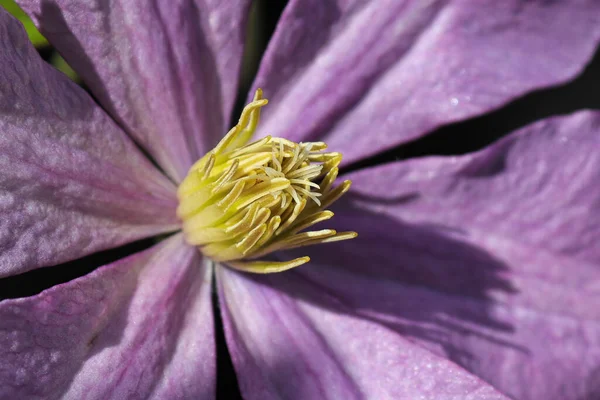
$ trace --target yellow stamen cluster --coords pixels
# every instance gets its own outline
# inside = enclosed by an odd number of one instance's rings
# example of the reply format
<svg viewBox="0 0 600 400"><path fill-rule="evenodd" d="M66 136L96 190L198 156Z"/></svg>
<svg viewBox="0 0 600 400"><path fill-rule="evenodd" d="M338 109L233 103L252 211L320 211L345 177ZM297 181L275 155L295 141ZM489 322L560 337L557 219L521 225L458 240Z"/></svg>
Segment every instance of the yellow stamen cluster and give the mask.
<svg viewBox="0 0 600 400"><path fill-rule="evenodd" d="M333 213L325 209L349 189L351 182L347 181L336 187L331 186L338 175L338 167L342 157L340 153L324 152L327 146L323 142L299 143L269 136L248 144L257 126L261 107L267 104L260 89L256 91L254 101L245 107L239 121L214 149L193 165L178 190L179 205L177 213L183 223L183 229L188 243L199 247L206 256L240 270L258 273L280 272L309 262L309 257L301 257L290 261L276 262L255 260L275 251L354 238L357 234L353 232L337 232L331 229L303 232L309 227L332 217Z"/></svg>

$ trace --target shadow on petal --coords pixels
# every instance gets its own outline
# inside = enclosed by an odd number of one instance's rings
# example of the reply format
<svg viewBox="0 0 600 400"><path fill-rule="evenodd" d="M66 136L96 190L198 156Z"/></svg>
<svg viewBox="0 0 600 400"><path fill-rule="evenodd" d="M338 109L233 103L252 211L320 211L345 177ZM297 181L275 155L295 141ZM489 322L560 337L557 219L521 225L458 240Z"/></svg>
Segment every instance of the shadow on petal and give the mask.
<svg viewBox="0 0 600 400"><path fill-rule="evenodd" d="M492 311L491 306L497 299L517 293L507 277L508 267L484 250L470 243L467 234L458 228L432 225L416 225L357 208L347 198L340 206L330 224L337 230L355 230L360 233L357 239L310 248L283 255L286 258L302 254L311 256L311 263L286 273L253 277L257 283L271 286L301 300L332 310L337 313L353 315L383 325L468 368L469 364L478 360L454 339L458 336L465 338L475 336L498 345L510 347L518 351L527 352L522 346L507 341L500 336L513 331L513 327ZM409 196L398 201L411 201Z"/></svg>

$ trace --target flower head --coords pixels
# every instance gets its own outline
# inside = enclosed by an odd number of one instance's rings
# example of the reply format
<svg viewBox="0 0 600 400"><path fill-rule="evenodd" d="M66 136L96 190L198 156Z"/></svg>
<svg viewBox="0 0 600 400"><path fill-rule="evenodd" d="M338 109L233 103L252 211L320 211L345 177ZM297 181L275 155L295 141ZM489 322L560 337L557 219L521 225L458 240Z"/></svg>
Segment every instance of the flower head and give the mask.
<svg viewBox="0 0 600 400"><path fill-rule="evenodd" d="M600 4L594 0L510 1L290 0L261 63L254 86L263 88L271 102L258 127L258 111L265 103L259 91L235 129L223 139L236 95L249 1L21 0L20 4L82 78L93 97L41 60L18 22L0 9L0 278L0 302L0 399L211 399L217 391L215 312L222 317L224 334L242 394L246 399L583 399L596 395L600 347L599 247L600 113L584 111L531 123L478 151L461 155L430 155L373 165L372 156L430 135L435 128L488 113L530 92L573 79L589 61L600 39ZM158 237L157 244L31 296L4 296L8 288L45 270L49 275L89 264L88 255L141 239ZM330 217L329 207L337 214L326 222L329 228L302 236L301 230ZM277 274L248 274L287 268L310 255L311 263ZM358 238L296 249L300 245L349 238L356 229ZM345 156L325 152L323 141ZM333 186L335 175L352 182Z"/></svg>

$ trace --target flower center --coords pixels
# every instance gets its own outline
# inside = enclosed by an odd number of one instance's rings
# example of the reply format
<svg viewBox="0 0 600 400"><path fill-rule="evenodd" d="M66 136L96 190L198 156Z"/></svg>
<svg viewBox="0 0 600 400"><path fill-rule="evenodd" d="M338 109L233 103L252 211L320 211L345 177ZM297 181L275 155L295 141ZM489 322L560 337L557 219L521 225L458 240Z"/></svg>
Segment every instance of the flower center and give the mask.
<svg viewBox="0 0 600 400"><path fill-rule="evenodd" d="M267 104L267 100L262 98L262 91L258 89L252 102L245 107L237 125L228 132L215 148L193 165L178 189L179 206L176 213L183 222L183 229L187 243L200 247L202 253L216 261L221 261L234 268L245 271L259 273L280 272L309 262L309 256L281 262L265 261L257 259L275 251L354 238L358 235L354 232L337 232L331 229L312 231L306 229L333 216L332 212L325 209L349 189L351 182L347 180L333 188L333 183L338 174L338 166L342 158L341 153L325 152L326 144L322 142L297 143L271 136L249 143L258 123L261 107Z"/></svg>

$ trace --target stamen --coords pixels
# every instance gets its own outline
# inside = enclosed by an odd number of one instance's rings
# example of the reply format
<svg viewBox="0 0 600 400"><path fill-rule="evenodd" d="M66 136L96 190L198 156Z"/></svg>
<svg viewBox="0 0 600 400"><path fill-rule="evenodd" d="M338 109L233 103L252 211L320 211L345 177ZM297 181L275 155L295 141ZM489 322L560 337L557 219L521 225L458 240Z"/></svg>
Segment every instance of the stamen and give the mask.
<svg viewBox="0 0 600 400"><path fill-rule="evenodd" d="M242 271L257 273L280 272L309 262L309 257L301 257L290 261L276 262L255 260L272 252L317 244L350 239L356 237L356 232L338 232L330 229L302 232L316 224L330 219L334 213L325 209L349 189L351 181L346 181L337 187L333 187L341 160L341 153L324 152L328 146L322 142L295 143L285 139L268 136L254 142L248 143L258 124L261 108L267 104L260 89L255 92L254 100L244 108L238 124L230 130L214 149L193 165L187 176L178 188L179 206L177 212L183 223L183 228L187 242L199 247L206 256Z"/></svg>
<svg viewBox="0 0 600 400"><path fill-rule="evenodd" d="M212 188L212 193L217 193L223 185L224 185L231 180L237 170L239 166L239 160L236 159L221 177L215 181L214 186L213 190ZM205 180L207 177L209 176L205 176Z"/></svg>
<svg viewBox="0 0 600 400"><path fill-rule="evenodd" d="M281 272L300 266L310 261L310 257L301 257L293 260L282 262L276 262L258 261L248 262L238 261L230 262L229 265L236 269L247 272L263 274Z"/></svg>

